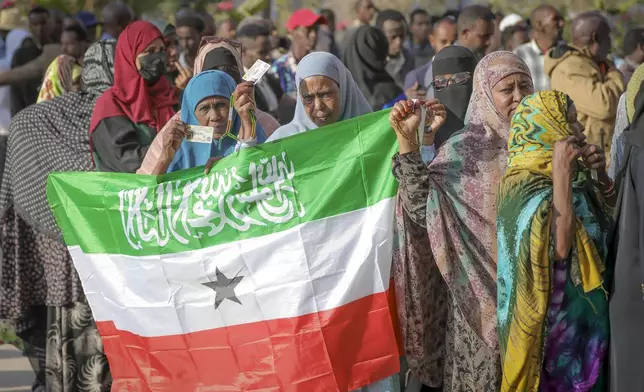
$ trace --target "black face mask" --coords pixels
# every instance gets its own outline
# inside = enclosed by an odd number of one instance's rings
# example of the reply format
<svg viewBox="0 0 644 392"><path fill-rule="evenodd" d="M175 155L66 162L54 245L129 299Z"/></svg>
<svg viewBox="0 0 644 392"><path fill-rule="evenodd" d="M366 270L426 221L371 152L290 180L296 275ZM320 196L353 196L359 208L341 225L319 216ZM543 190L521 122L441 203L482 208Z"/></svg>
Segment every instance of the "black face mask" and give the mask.
<svg viewBox="0 0 644 392"><path fill-rule="evenodd" d="M432 65L433 76L452 74L459 72L470 72L471 76L466 83L458 85L453 84L440 91L434 91L434 97L444 104L447 111L447 119L445 124L438 131L434 140L436 148L440 146L454 133L463 128L466 114L471 95L473 91L473 75L477 62L475 58L476 55L469 50L461 46L454 45L443 49L435 56Z"/></svg>
<svg viewBox="0 0 644 392"><path fill-rule="evenodd" d="M151 84L155 84L162 78L166 71L168 64L168 55L164 52L159 52L155 53L151 53L139 58L140 65L141 67L139 71L144 80Z"/></svg>

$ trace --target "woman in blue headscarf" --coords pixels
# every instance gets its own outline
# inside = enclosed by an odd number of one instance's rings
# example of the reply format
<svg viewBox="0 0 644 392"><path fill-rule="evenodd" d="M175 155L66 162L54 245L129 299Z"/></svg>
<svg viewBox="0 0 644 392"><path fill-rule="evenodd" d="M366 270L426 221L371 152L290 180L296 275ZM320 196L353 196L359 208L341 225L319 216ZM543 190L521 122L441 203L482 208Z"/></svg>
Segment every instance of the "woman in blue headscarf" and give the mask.
<svg viewBox="0 0 644 392"><path fill-rule="evenodd" d="M235 94L236 82L225 72L212 70L203 72L192 78L184 92L181 109L181 121L172 120L167 132L162 131L153 143L138 173L159 174L205 165L211 157L225 157L238 149L264 142L266 137L262 128L256 121L252 113L256 108L252 96L253 83L246 82ZM214 128L212 144L183 139L190 131L190 126L201 126ZM233 109L230 107L232 94L235 93Z"/></svg>
<svg viewBox="0 0 644 392"><path fill-rule="evenodd" d="M298 88L297 100L294 118L291 122L277 129L270 137L268 141L278 140L289 136L373 112L371 107L355 82L351 74L341 61L335 56L329 53L321 52L314 52L304 57L297 66L296 73L296 81Z"/></svg>

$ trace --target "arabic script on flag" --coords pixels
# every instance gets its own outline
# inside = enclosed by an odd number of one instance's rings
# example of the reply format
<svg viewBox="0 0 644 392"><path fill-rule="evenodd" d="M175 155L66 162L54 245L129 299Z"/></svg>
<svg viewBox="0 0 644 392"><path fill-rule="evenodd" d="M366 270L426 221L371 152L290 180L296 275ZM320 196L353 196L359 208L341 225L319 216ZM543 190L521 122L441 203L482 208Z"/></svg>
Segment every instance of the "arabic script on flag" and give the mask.
<svg viewBox="0 0 644 392"><path fill-rule="evenodd" d="M240 231L247 231L252 225L263 226L272 223L285 223L296 217L305 217L305 208L295 197L297 192L291 181L296 174L293 162L287 160L286 153L282 152L280 157L273 155L269 158L262 158L257 162L250 162L247 175L241 174L239 168L235 166L218 171L214 170L209 175L199 178L187 180L178 180L160 184L155 187L144 187L123 190L118 193L122 225L129 244L135 249L142 249L146 243L151 243L155 246L165 246L171 238L184 244L189 242L189 237L199 238L218 235L226 225ZM248 191L239 193L243 184L251 183L252 188Z"/></svg>

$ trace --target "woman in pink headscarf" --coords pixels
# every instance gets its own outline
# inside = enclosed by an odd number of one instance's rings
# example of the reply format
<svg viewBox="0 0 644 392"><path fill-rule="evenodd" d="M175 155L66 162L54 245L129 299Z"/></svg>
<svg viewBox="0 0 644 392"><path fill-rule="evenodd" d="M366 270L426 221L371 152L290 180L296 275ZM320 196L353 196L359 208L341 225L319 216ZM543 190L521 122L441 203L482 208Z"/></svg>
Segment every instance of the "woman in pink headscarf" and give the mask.
<svg viewBox="0 0 644 392"><path fill-rule="evenodd" d="M398 137L401 153L394 158L394 174L400 182L397 211L397 229L400 241L395 256L395 287L406 355L413 375L431 387L443 387L443 391L499 391L501 372L499 346L496 332L497 318L496 262L497 258L496 219L498 185L506 167L508 138L511 116L523 97L534 92L529 69L519 57L509 52L495 52L483 58L474 71L474 87L464 128L450 137L439 149L437 155L429 165L423 163L416 140L421 110L408 100L397 103L391 113L390 121Z"/></svg>

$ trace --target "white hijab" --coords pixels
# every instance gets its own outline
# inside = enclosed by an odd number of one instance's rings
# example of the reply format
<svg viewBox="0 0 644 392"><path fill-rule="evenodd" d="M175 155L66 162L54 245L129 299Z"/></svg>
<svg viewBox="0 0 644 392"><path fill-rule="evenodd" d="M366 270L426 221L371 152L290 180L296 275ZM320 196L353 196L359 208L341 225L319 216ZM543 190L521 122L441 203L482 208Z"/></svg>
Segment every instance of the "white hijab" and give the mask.
<svg viewBox="0 0 644 392"><path fill-rule="evenodd" d="M372 108L358 87L349 71L337 57L329 53L323 52L314 52L304 57L297 66L296 73L296 83L298 90L296 107L293 121L277 129L266 141L269 142L317 128L314 122L310 120L304 109L300 93L300 83L307 78L313 76L326 76L335 81L340 86L341 106L341 114L338 121L346 120L372 112Z"/></svg>
<svg viewBox="0 0 644 392"><path fill-rule="evenodd" d="M8 34L5 43L6 53L4 57L0 59L0 72L10 71L11 65L15 53L22 45L25 40L26 39L31 37L30 32L24 29L13 29ZM11 90L10 86L2 86L0 89L0 133L4 132L8 133L9 126L11 121Z"/></svg>

